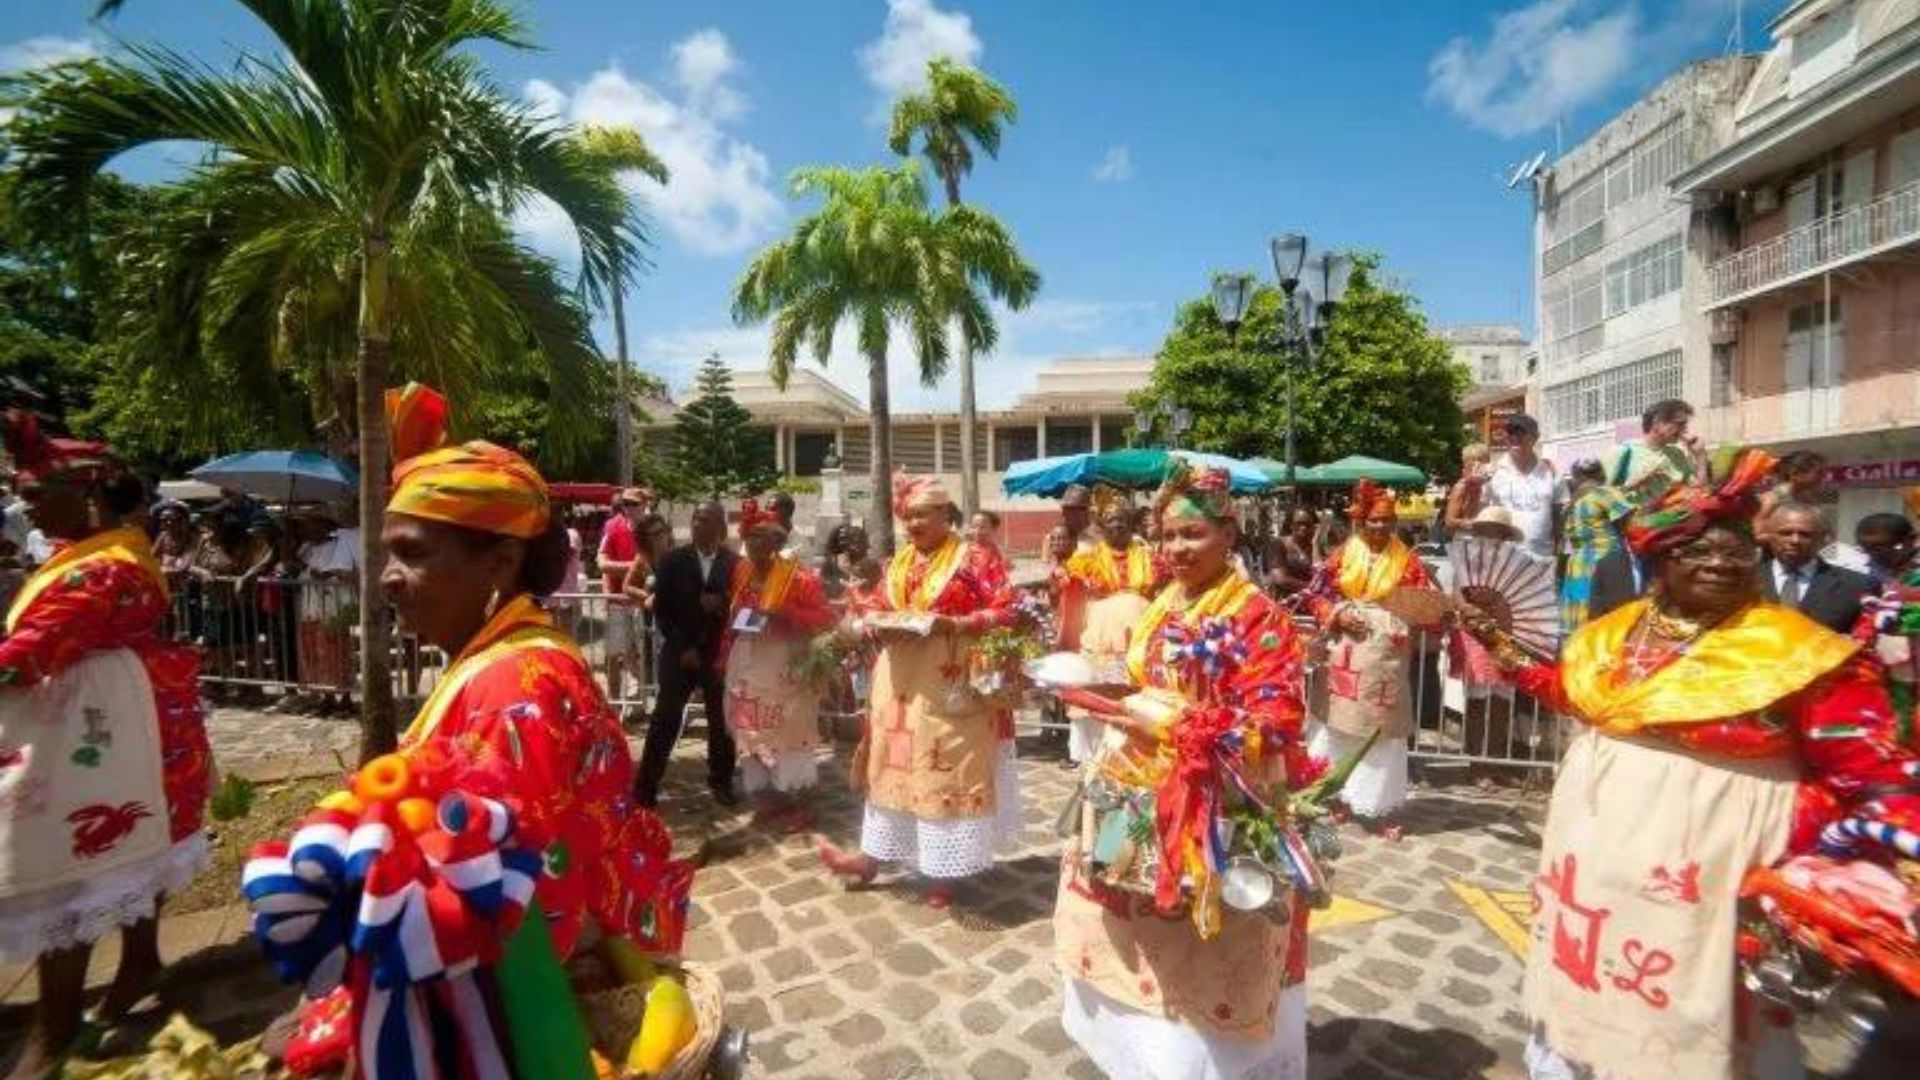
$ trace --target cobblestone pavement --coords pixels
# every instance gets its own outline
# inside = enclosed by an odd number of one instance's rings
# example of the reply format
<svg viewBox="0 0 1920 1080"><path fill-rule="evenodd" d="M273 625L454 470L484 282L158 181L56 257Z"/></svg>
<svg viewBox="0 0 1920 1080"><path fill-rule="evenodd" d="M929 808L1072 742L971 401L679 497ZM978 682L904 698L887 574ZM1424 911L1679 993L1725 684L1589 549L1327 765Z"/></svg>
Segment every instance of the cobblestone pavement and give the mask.
<svg viewBox="0 0 1920 1080"><path fill-rule="evenodd" d="M1059 1025L1059 978L1052 967L1050 922L1060 846L1051 829L1073 779L1050 751L1022 752L1026 830L997 868L964 886L951 913L936 913L920 903L916 882L883 877L875 889L847 892L823 873L803 838L778 836L753 826L745 811L719 816L703 789L704 772L690 741L677 762L663 808L683 845L704 848L709 862L697 880L688 958L713 966L727 990L729 1020L752 1031L755 1077L948 1078L1097 1077ZM1316 1078L1518 1077L1523 1027L1518 1001L1524 909L1514 912L1533 867L1541 802L1510 794L1422 789L1408 808L1406 837L1393 843L1344 826L1347 854L1336 866L1336 906L1315 916L1310 975L1312 1075ZM857 843L860 804L844 787L842 747L815 806L823 830L838 842Z"/></svg>
<svg viewBox="0 0 1920 1080"><path fill-rule="evenodd" d="M259 782L341 772L356 761L360 727L354 718L324 718L277 712L223 707L210 712L207 730L219 769Z"/></svg>

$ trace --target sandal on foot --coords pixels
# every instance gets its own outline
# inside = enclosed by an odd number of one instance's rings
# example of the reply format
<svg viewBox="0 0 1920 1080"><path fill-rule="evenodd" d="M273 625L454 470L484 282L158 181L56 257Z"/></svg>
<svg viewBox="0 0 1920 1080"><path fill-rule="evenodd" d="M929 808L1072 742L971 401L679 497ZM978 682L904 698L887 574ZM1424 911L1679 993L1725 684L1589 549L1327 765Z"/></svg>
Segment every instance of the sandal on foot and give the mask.
<svg viewBox="0 0 1920 1080"><path fill-rule="evenodd" d="M879 865L877 861L865 855L849 854L834 845L822 835L814 834L812 840L817 856L829 872L853 885L869 885L878 874Z"/></svg>

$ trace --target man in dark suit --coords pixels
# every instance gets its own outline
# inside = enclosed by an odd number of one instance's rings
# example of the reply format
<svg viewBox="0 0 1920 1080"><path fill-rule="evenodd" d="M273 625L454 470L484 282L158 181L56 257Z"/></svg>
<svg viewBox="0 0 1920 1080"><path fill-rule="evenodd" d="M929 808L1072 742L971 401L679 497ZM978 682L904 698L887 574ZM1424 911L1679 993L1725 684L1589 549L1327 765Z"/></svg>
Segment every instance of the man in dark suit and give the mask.
<svg viewBox="0 0 1920 1080"><path fill-rule="evenodd" d="M1818 554L1831 539L1823 514L1810 505L1788 502L1777 507L1768 519L1763 543L1771 555L1759 568L1763 595L1767 599L1795 609L1832 630L1844 634L1851 632L1860 614L1862 598L1875 587L1868 576L1827 563Z"/></svg>
<svg viewBox="0 0 1920 1080"><path fill-rule="evenodd" d="M655 570L654 618L662 636L658 667L660 684L641 757L634 795L640 805L653 808L674 747L681 733L685 708L694 691L699 690L705 705L708 745L708 784L718 802L729 807L738 802L733 790L736 748L725 723L723 678L719 665L719 651L728 616L731 583L738 556L725 547L726 513L718 503L707 503L693 513L691 542L668 553Z"/></svg>
<svg viewBox="0 0 1920 1080"><path fill-rule="evenodd" d="M1591 579L1588 621L1599 618L1642 596L1646 591L1648 576L1637 558L1625 544L1621 543L1596 563Z"/></svg>

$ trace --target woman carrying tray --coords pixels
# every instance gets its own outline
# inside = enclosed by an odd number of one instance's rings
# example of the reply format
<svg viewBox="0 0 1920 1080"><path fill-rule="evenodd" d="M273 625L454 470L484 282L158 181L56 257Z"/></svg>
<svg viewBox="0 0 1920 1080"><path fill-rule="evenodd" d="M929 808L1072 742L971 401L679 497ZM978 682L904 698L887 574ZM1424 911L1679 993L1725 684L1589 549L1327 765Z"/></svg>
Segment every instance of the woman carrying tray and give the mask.
<svg viewBox="0 0 1920 1080"><path fill-rule="evenodd" d="M973 641L990 630L1013 627L1019 619L1007 581L981 548L965 543L952 527L949 495L938 483L901 474L895 477L894 512L905 520L909 542L894 555L885 573L882 609L859 618L856 625L881 648L874 670L867 735L855 757L852 779L868 794L859 853L848 853L816 835L816 851L830 872L857 883L871 882L884 862L899 862L932 881L925 902L943 909L953 902L952 882L990 869L998 842L1018 832L1020 816L1009 713L971 690L969 649Z"/></svg>
<svg viewBox="0 0 1920 1080"><path fill-rule="evenodd" d="M1135 510L1123 493L1102 484L1094 489L1093 502L1100 533L1099 541L1076 552L1067 559L1065 571L1085 601L1085 621L1078 647L1099 671L1123 665L1133 628L1166 578L1165 567L1150 545L1134 536ZM1072 725L1068 756L1074 763L1084 763L1094 755L1104 726L1099 718L1081 709L1069 709Z"/></svg>
<svg viewBox="0 0 1920 1080"><path fill-rule="evenodd" d="M1299 650L1284 611L1231 563L1237 529L1224 471L1196 471L1183 464L1163 487L1156 505L1172 580L1142 615L1126 657L1131 693L1119 701L1084 691L1068 693L1126 733L1102 748L1089 773L1082 816L1089 821L1101 790L1148 802L1131 828L1084 828L1067 843L1054 921L1057 962L1066 978L1063 1025L1099 1068L1114 1078L1208 1080L1300 1078L1306 1076L1306 906L1300 893L1270 878L1271 900L1252 904L1224 890L1221 858L1207 847L1229 806L1253 791L1265 799L1284 798L1286 782L1303 780L1308 766L1300 747ZM1127 833L1130 856L1100 852L1108 832Z"/></svg>
<svg viewBox="0 0 1920 1080"><path fill-rule="evenodd" d="M1344 790L1344 798L1355 817L1383 827L1389 838L1398 834L1390 816L1407 800L1409 737L1413 723L1409 668L1416 630L1381 603L1400 588L1432 589L1433 583L1423 564L1396 534L1396 502L1391 492L1363 478L1354 489L1348 515L1355 527L1354 535L1328 558L1309 605L1322 626L1327 657L1323 684L1327 702L1309 747L1317 757L1343 758L1377 732L1379 736L1355 770Z"/></svg>
<svg viewBox="0 0 1920 1080"><path fill-rule="evenodd" d="M817 783L820 694L795 674L795 662L815 635L835 622L818 577L792 556L781 553L789 532L777 513L750 499L742 504L738 523L747 556L735 564L728 632L722 647L727 701L725 719L732 728L745 792L760 799L759 819L790 833L810 827L812 812L802 799Z"/></svg>

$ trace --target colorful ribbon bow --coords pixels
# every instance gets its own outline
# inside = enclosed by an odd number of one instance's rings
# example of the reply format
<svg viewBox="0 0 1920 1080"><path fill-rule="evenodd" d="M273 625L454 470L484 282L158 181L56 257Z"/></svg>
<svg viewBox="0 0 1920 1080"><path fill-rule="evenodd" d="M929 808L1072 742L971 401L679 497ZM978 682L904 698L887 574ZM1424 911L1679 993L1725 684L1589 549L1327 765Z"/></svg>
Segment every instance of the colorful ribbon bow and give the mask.
<svg viewBox="0 0 1920 1080"><path fill-rule="evenodd" d="M1229 686L1232 677L1249 657L1247 643L1239 637L1230 620L1219 618L1206 619L1196 628L1190 628L1179 620L1172 620L1163 632L1163 657L1167 666L1180 672L1183 681L1209 701L1225 700L1231 693Z"/></svg>
<svg viewBox="0 0 1920 1080"><path fill-rule="evenodd" d="M493 966L530 904L543 865L538 853L514 845L514 814L501 802L454 792L441 799L427 828L409 829L396 802L378 799L355 814L343 804L321 809L304 822L291 841L260 846L243 872L243 890L254 912L254 933L283 979L306 981L309 996L320 996L337 984L353 960L358 1060L368 1080L407 1080L444 1075L441 1050L452 1047L458 1076L504 1077L511 1075L485 994L474 978L480 968Z"/></svg>

